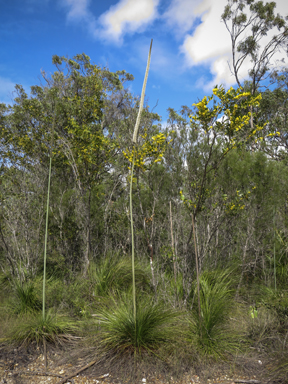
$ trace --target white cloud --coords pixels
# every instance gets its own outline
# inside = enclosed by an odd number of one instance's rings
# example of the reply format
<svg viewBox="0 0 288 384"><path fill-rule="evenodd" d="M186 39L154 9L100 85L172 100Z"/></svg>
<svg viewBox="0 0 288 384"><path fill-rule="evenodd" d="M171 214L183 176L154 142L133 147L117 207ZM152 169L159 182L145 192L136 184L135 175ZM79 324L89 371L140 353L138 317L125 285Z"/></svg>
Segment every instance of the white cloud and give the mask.
<svg viewBox="0 0 288 384"><path fill-rule="evenodd" d="M198 81L205 90L216 84L222 83L226 85L235 84L235 79L229 68L228 61L231 65L231 41L229 33L220 18L228 0L170 0L163 14L159 15L157 10L160 0L120 0L99 17L93 15L89 8L91 0L60 0L68 8L67 15L68 20L82 23L94 37L100 39L119 44L127 33L143 32L154 20L159 19L166 31L171 31L176 37L184 39L179 52L184 54L185 62L180 70L204 65L213 77L212 81L200 77ZM153 48L152 70L156 69L162 76L164 68L171 70L171 63L179 68L179 56L167 54L167 50L161 51L159 46L156 52ZM287 0L276 0L277 5L276 10L281 15L287 14ZM247 78L248 70L251 66L248 58L243 64L239 73L240 79ZM139 52L135 59L146 64L147 51L145 46L145 52ZM267 43L272 37L272 33L263 39L262 44ZM281 59L281 54L277 53L272 61ZM195 24L200 18L202 22L195 28ZM137 46L139 46L139 38L137 38Z"/></svg>
<svg viewBox="0 0 288 384"><path fill-rule="evenodd" d="M101 35L109 40L120 41L125 33L130 32L135 32L144 28L157 17L157 7L160 0L121 0L117 5L113 6L98 19L102 27Z"/></svg>
<svg viewBox="0 0 288 384"><path fill-rule="evenodd" d="M68 9L67 17L68 21L81 22L85 21L85 24L90 33L96 38L101 38L110 41L120 43L123 37L126 33L134 33L142 30L158 16L157 11L157 7L160 0L120 0L117 4L112 6L97 19L89 9L90 0L62 0L62 4Z"/></svg>
<svg viewBox="0 0 288 384"><path fill-rule="evenodd" d="M67 16L68 20L73 20L80 21L91 17L91 15L88 9L88 6L90 1L88 0L64 0L64 3L69 9Z"/></svg>
<svg viewBox="0 0 288 384"><path fill-rule="evenodd" d="M224 24L220 22L220 18L227 0L218 0L216 7L212 1L210 5L206 0L196 11L200 10L202 14L201 18L202 22L196 29L193 35L187 35L183 45L183 50L187 55L188 61L192 64L196 64L207 61L213 57L228 53L230 46L229 36ZM204 3L206 3L206 9L204 9Z"/></svg>
<svg viewBox="0 0 288 384"><path fill-rule="evenodd" d="M89 32L93 35L95 30L96 20L95 16L92 13L89 9L90 0L61 0L61 5L68 9L67 15L67 19L69 22L73 22L78 23L85 26Z"/></svg>
<svg viewBox="0 0 288 384"><path fill-rule="evenodd" d="M194 22L197 15L196 11L197 7L201 4L201 0L193 0L195 1L187 0L172 0L169 7L163 15L162 18L166 20L168 26L174 28L173 30L179 35L183 34L192 28ZM176 32L175 30L176 27Z"/></svg>

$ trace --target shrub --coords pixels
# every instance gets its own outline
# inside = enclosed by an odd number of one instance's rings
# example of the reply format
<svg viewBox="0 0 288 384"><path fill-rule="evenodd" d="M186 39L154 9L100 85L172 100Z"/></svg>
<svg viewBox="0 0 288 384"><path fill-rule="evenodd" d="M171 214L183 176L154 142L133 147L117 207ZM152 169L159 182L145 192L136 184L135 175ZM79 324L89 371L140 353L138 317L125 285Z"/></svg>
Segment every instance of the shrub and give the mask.
<svg viewBox="0 0 288 384"><path fill-rule="evenodd" d="M18 317L14 325L10 330L8 336L6 337L6 341L22 345L27 345L35 341L37 344L42 343L44 338L47 342L60 343L63 341L68 340L78 330L78 326L70 319L64 316L54 314L50 311L48 311L45 316L45 320L43 320L43 316L41 312L32 312L23 314Z"/></svg>
<svg viewBox="0 0 288 384"><path fill-rule="evenodd" d="M203 273L200 279L200 291L201 317L199 318L198 306L195 304L188 318L189 326L189 334L188 339L202 355L212 357L216 359L226 357L227 353L235 351L238 347L237 339L238 335L233 328L229 319L229 316L233 306L231 286L231 280L229 272L226 271L222 272L216 271L213 273Z"/></svg>
<svg viewBox="0 0 288 384"><path fill-rule="evenodd" d="M113 258L107 258L97 263L91 263L89 270L89 277L93 285L93 289L95 296L107 296L111 291L120 290L122 291L131 289L132 284L131 265L131 260L127 258L119 258L121 259ZM138 289L147 290L151 290L147 268L144 268L139 262L135 262L135 282Z"/></svg>
<svg viewBox="0 0 288 384"><path fill-rule="evenodd" d="M12 311L18 314L29 312L37 311L41 309L41 302L37 296L35 285L33 281L20 282L16 280L12 283L14 284L13 294L10 303L10 307Z"/></svg>
<svg viewBox="0 0 288 384"><path fill-rule="evenodd" d="M165 308L163 304L159 303L154 303L148 295L137 299L136 324L134 320L133 305L131 298L127 295L114 300L113 305L108 307L103 307L99 310L97 318L99 322L100 328L99 332L101 345L104 351L126 352L140 353L144 351L153 352L163 345L172 342L177 335L177 328L175 325L175 320L180 314L169 308Z"/></svg>

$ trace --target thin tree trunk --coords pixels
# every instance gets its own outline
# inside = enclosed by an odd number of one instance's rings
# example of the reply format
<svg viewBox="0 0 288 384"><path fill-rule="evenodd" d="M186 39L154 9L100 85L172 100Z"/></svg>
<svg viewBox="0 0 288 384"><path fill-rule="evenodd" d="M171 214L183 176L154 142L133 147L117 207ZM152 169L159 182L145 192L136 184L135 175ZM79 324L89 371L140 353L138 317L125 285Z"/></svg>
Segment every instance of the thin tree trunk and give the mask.
<svg viewBox="0 0 288 384"><path fill-rule="evenodd" d="M201 253L200 252L199 245L198 232L198 228L196 220L195 223L195 233L197 249L198 261L199 274L201 274L202 266L202 261L200 257Z"/></svg>
<svg viewBox="0 0 288 384"><path fill-rule="evenodd" d="M107 251L108 230L108 222L107 224L108 219L108 215L109 207L112 202L112 198L115 190L119 183L119 180L117 180L114 185L111 193L109 197L108 202L105 208L104 215L104 250L103 255L104 253L104 258L106 257Z"/></svg>
<svg viewBox="0 0 288 384"><path fill-rule="evenodd" d="M150 252L150 263L152 278L152 282L154 289L155 293L155 297L157 293L156 286L155 277L153 261L153 246L151 242L149 245L148 243L148 245Z"/></svg>
<svg viewBox="0 0 288 384"><path fill-rule="evenodd" d="M200 328L200 333L201 331L201 326L202 322L201 317L201 311L200 292L200 281L199 277L198 258L197 249L196 238L194 220L194 215L192 212L192 225L194 240L195 253L196 269L197 285L198 303L199 318Z"/></svg>
<svg viewBox="0 0 288 384"><path fill-rule="evenodd" d="M85 239L86 244L85 244L84 263L84 267L83 276L85 277L87 274L90 262L89 258L90 252L90 217L91 199L91 189L89 188L88 206L88 210L87 215L88 213L88 218L87 229Z"/></svg>
<svg viewBox="0 0 288 384"><path fill-rule="evenodd" d="M245 266L244 264L245 262L249 238L247 233L247 236L244 247L242 263L242 269L240 278L239 283L237 287L235 298L238 299L239 295L239 290L240 290L243 278Z"/></svg>
<svg viewBox="0 0 288 384"><path fill-rule="evenodd" d="M170 220L171 234L171 238L172 254L173 258L174 274L175 287L176 297L176 301L177 299L177 275L176 262L174 250L174 245L173 228L172 210L171 204L171 200L169 203L170 209Z"/></svg>

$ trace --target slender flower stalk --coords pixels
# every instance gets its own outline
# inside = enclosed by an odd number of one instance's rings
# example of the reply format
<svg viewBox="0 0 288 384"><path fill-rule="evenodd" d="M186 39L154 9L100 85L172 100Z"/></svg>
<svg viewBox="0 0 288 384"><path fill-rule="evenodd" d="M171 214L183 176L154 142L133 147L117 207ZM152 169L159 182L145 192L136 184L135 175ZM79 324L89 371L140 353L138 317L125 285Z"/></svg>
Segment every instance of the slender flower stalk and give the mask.
<svg viewBox="0 0 288 384"><path fill-rule="evenodd" d="M136 323L136 298L135 279L135 269L134 250L134 231L133 226L132 197L132 189L133 179L132 181L133 175L135 158L135 154L134 152L133 158L131 171L130 190L130 211L131 231L132 253L132 284L133 302L133 306L134 320ZM136 331L136 325L135 327L135 333Z"/></svg>
<svg viewBox="0 0 288 384"><path fill-rule="evenodd" d="M274 264L274 286L275 292L277 288L276 279L276 260L275 243L275 207L274 205L273 214L273 230L274 234L273 245Z"/></svg>
<svg viewBox="0 0 288 384"><path fill-rule="evenodd" d="M53 142L55 123L55 112L54 114L52 126L52 135L50 151L49 175L48 180L47 204L46 209L46 224L45 233L44 254L44 258L43 279L43 283L42 314L43 320L44 322L46 318L45 309L45 302L46 274L46 262L47 256L46 258L47 252L47 242L48 226L49 206L50 186L51 174L52 160Z"/></svg>
<svg viewBox="0 0 288 384"><path fill-rule="evenodd" d="M144 100L147 81L149 71L151 56L152 45L153 39L151 39L150 47L148 57L144 81L143 84L141 96L139 109L137 118L134 130L133 139L133 157L130 178L130 207L131 229L132 251L132 282L133 288L132 286L133 292L133 310L135 326L135 335L136 333L136 293L135 284L134 255L134 241L133 222L133 218L132 195L133 173L134 170L135 156L137 141L138 132L140 123L141 113L143 109Z"/></svg>

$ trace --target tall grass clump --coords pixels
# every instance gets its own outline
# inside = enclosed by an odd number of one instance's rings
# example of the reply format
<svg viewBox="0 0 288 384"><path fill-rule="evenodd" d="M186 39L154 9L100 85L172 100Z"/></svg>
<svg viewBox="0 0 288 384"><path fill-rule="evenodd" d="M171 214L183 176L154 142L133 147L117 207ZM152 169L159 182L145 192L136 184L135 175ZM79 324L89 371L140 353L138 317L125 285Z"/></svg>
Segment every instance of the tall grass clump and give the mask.
<svg viewBox="0 0 288 384"><path fill-rule="evenodd" d="M273 345L279 334L283 334L287 331L288 321L288 295L283 292L279 292L274 289L259 284L257 287L257 295L255 295L253 305L249 307L248 335L250 342L255 345L260 344L273 349Z"/></svg>
<svg viewBox="0 0 288 384"><path fill-rule="evenodd" d="M131 266L131 260L125 256L121 258L106 258L97 263L91 263L89 267L88 273L92 286L93 294L96 296L104 297L115 291L130 291L132 283ZM135 285L141 290L151 290L147 268L140 264L139 262L135 261L134 263Z"/></svg>
<svg viewBox="0 0 288 384"><path fill-rule="evenodd" d="M28 312L39 311L41 308L41 302L38 297L36 290L35 285L33 281L21 282L16 280L14 283L14 286L12 298L10 300L10 304L9 306L15 314L20 314Z"/></svg>
<svg viewBox="0 0 288 384"><path fill-rule="evenodd" d="M269 380L275 382L284 384L288 384L288 355L286 350L286 353L282 353L282 356L277 356L277 352L275 355L274 353L273 365L271 368ZM287 340L287 336L286 334L286 338Z"/></svg>
<svg viewBox="0 0 288 384"><path fill-rule="evenodd" d="M231 323L229 318L233 309L233 299L231 287L231 282L230 274L226 271L221 272L216 271L212 273L203 273L200 279L200 291L201 313L201 318L199 319L198 309L194 306L189 316L188 322L189 324L189 332L188 339L202 355L216 359L221 358L225 358L229 353L233 353L238 347L237 334ZM194 291L196 295L197 286Z"/></svg>
<svg viewBox="0 0 288 384"><path fill-rule="evenodd" d="M122 297L116 298L111 306L104 306L99 310L97 318L100 326L99 337L99 342L103 351L122 354L124 353L133 354L136 352L140 355L144 352L156 353L159 348L164 345L169 345L177 336L176 318L180 315L175 310L165 307L160 303L154 303L148 295L137 299L137 303L136 320L134 317L134 312L133 303L130 295L122 295Z"/></svg>
<svg viewBox="0 0 288 384"><path fill-rule="evenodd" d="M37 342L37 345L45 342L58 343L71 339L71 336L77 332L78 328L72 320L64 316L55 314L48 310L44 320L41 312L33 312L27 313L18 317L16 322L11 328L6 338L7 342L20 345L27 345L33 342Z"/></svg>

